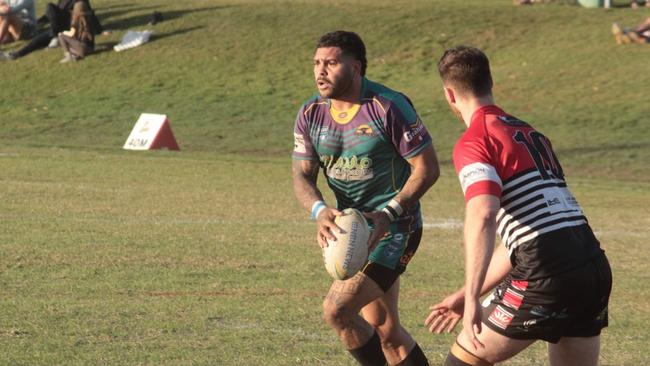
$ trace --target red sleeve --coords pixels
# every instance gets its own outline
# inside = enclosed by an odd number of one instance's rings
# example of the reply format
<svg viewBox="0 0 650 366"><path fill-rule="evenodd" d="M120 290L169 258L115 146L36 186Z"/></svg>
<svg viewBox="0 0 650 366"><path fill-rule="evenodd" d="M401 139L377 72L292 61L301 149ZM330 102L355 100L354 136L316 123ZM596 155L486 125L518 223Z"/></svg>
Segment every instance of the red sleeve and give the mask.
<svg viewBox="0 0 650 366"><path fill-rule="evenodd" d="M495 158L491 156L487 134L480 132L482 131L473 124L465 133L457 143L453 152L453 159L454 163L466 201L478 195L485 194L489 194L501 198L502 182L494 164Z"/></svg>

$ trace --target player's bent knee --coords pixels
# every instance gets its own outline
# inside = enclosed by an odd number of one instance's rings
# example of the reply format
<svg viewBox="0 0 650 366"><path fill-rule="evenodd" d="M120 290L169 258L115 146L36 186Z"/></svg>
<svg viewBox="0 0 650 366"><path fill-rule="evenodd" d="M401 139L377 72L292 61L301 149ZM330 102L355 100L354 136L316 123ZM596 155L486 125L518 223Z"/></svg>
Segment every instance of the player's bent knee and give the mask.
<svg viewBox="0 0 650 366"><path fill-rule="evenodd" d="M330 299L326 299L323 303L323 316L326 323L331 326L337 328L342 326L346 324L350 319L353 315L348 312L345 307L329 300Z"/></svg>
<svg viewBox="0 0 650 366"><path fill-rule="evenodd" d="M492 364L487 361L480 358L476 356L461 346L456 342L452 347L447 357L443 366L492 366Z"/></svg>

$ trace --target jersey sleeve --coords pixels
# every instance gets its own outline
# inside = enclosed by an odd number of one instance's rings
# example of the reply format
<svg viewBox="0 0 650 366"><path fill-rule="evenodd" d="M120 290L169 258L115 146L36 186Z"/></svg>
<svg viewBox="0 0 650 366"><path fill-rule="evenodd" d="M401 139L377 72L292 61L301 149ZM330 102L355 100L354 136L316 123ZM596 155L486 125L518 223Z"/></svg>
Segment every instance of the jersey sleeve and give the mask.
<svg viewBox="0 0 650 366"><path fill-rule="evenodd" d="M292 159L305 160L318 160L317 154L313 146L309 132L309 127L307 117L305 114L305 109L304 107L300 109L296 118L294 129L294 147L292 155Z"/></svg>
<svg viewBox="0 0 650 366"><path fill-rule="evenodd" d="M387 131L389 132L391 141L400 155L406 159L412 158L420 153L423 149L431 144L432 140L426 128L410 102L406 97L401 96L401 98L393 102L386 111L386 121Z"/></svg>
<svg viewBox="0 0 650 366"><path fill-rule="evenodd" d="M502 190L502 182L494 163L495 158L491 156L486 138L474 135L468 130L459 141L454 148L453 157L455 168L459 178L466 202L476 196L483 194L487 194L496 196L500 198Z"/></svg>

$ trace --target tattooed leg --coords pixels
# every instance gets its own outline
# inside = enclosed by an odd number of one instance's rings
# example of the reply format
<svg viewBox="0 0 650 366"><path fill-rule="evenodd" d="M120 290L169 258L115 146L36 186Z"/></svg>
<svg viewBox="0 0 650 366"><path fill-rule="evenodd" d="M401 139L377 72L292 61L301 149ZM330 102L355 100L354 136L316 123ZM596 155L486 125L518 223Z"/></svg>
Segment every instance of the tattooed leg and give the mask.
<svg viewBox="0 0 650 366"><path fill-rule="evenodd" d="M337 334L348 350L359 348L368 342L373 335L374 329L371 325L358 314L365 305L382 296L383 292L377 284L363 273L359 273L347 281L335 281L332 285L323 303L324 316L326 323L335 330Z"/></svg>

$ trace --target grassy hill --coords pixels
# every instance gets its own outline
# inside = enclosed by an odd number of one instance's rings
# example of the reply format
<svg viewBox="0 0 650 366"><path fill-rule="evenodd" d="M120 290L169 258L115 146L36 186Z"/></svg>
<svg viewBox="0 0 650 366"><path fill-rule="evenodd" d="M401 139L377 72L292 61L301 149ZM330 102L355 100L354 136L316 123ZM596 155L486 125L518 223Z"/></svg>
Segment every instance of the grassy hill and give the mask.
<svg viewBox="0 0 650 366"><path fill-rule="evenodd" d="M400 316L434 365L442 362L455 335L431 336L422 325L429 306L462 283L462 197L450 160L451 147L463 129L446 107L434 65L445 47L463 43L479 46L491 56L498 104L535 125L553 140L571 187L611 259L615 282L610 307L610 326L602 335L601 366L648 365L645 349L650 342L650 312L648 279L650 208L648 173L650 148L647 63L650 47L616 45L610 33L611 23L634 24L650 15L650 10L630 11L621 0L613 10L579 8L560 0L521 8L506 0L357 1L167 0L92 0L100 19L114 34L98 38L99 53L79 63L60 65L61 50L42 50L16 62L1 62L0 152L0 364L21 365L61 364L70 365L351 365L351 360L321 319L320 304L329 284L314 237L314 225L293 198L289 164L294 118L301 103L314 92L310 62L316 40L324 32L339 28L360 32L369 50L368 77L409 94L431 133L443 164L441 178L422 201L425 228L422 243L402 280ZM182 152L133 152L120 149L141 112L168 113ZM127 29L154 29L152 43L120 53L109 50ZM547 365L545 345L540 342L504 365ZM162 12L167 21L149 28L145 25L154 9Z"/></svg>
<svg viewBox="0 0 650 366"><path fill-rule="evenodd" d="M498 103L521 118L530 121L551 137L566 162L594 174L615 174L635 178L650 162L650 134L639 133L650 126L642 96L650 78L643 68L650 47L617 46L609 32L612 21L634 25L650 13L619 8L606 11L566 5L567 1L535 6L512 6L510 1L334 1L325 6L317 2L192 0L187 2L96 0L97 14L114 35L98 38L100 53L74 65L59 65L60 50L39 51L17 62L3 62L0 142L23 146L55 146L110 149L120 147L141 111L168 114L183 150L260 155L285 155L291 146L291 131L297 109L314 91L310 61L317 38L326 31L342 28L356 31L364 37L369 53L368 77L409 94L434 137L443 159L449 157L450 148L461 129L444 104L435 65L445 47L466 43L483 48L492 59ZM154 29L153 42L140 48L121 53L109 50L127 29ZM167 20L153 27L145 26L151 12L160 10Z"/></svg>

